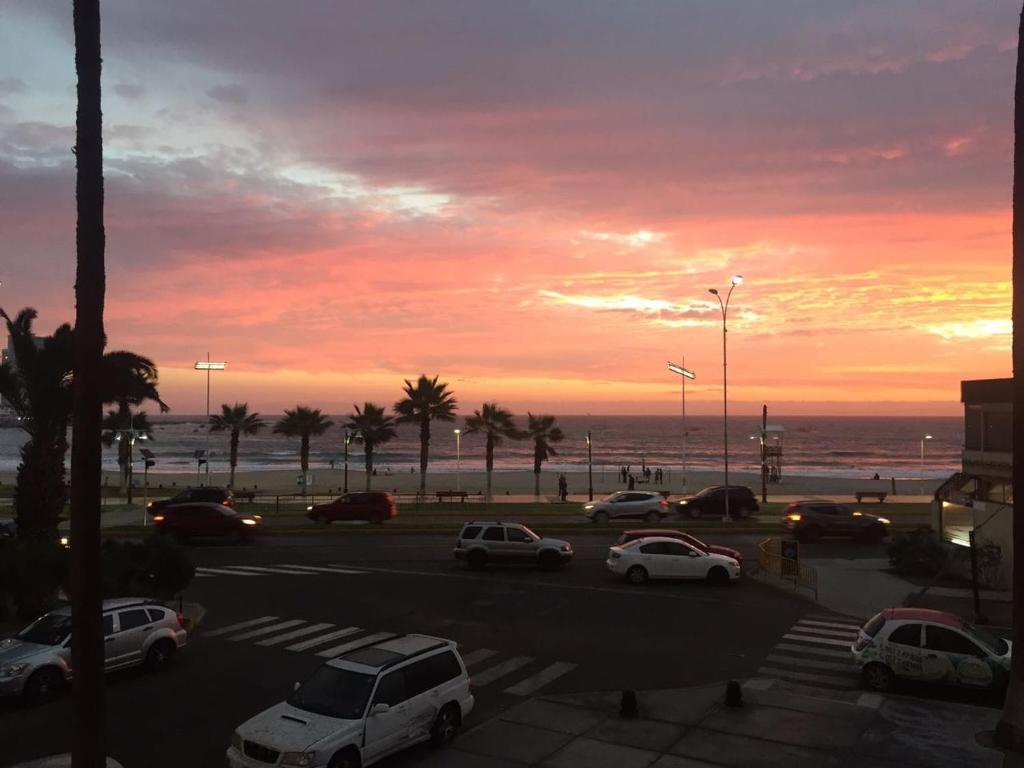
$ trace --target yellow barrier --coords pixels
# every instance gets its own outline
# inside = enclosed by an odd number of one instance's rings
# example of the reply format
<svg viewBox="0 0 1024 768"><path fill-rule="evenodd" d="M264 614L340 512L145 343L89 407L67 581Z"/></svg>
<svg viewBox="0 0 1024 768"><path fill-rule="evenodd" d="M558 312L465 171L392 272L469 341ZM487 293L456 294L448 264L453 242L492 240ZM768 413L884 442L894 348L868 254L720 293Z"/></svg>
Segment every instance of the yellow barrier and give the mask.
<svg viewBox="0 0 1024 768"><path fill-rule="evenodd" d="M769 537L758 544L758 564L760 570L787 581L792 581L795 587L803 587L812 591L816 600L818 596L818 581L816 569L791 558L782 556L779 550L779 540Z"/></svg>

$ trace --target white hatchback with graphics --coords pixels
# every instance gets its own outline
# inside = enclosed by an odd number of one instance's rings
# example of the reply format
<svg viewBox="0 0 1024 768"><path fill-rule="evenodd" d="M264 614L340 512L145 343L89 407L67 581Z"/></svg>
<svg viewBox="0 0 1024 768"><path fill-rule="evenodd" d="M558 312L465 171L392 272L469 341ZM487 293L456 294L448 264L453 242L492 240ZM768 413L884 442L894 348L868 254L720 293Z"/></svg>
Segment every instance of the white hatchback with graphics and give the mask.
<svg viewBox="0 0 1024 768"><path fill-rule="evenodd" d="M409 634L366 644L324 664L304 684L297 683L291 697L245 722L234 733L226 757L231 768L265 768L269 766L300 768L365 768L396 752L431 738L438 746L451 740L474 705L466 669L453 641L419 634Z"/></svg>
<svg viewBox="0 0 1024 768"><path fill-rule="evenodd" d="M980 628L972 626L955 614L934 610L914 608L889 608L875 615L859 630L857 639L851 648L854 662L860 667L863 680L867 687L877 691L891 690L897 678L918 681L977 688L1003 689L1007 684L1011 660L1011 643Z"/></svg>

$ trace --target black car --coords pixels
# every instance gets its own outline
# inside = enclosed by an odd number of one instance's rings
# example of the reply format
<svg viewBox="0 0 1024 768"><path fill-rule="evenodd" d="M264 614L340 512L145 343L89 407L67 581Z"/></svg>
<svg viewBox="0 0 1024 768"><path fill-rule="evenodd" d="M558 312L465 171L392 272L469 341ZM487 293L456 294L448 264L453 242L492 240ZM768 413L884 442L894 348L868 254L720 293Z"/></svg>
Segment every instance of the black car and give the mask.
<svg viewBox="0 0 1024 768"><path fill-rule="evenodd" d="M847 537L867 541L880 541L889 535L890 519L858 510L846 505L827 500L805 500L788 504L781 524L799 540L812 541L824 537Z"/></svg>
<svg viewBox="0 0 1024 768"><path fill-rule="evenodd" d="M231 490L226 488L204 487L205 488L185 489L172 498L150 502L147 507L147 513L152 516L169 507L182 504L204 502L219 504L230 507L235 503L235 498Z"/></svg>
<svg viewBox="0 0 1024 768"><path fill-rule="evenodd" d="M723 516L726 511L726 499L728 490L729 513L731 517L744 518L759 511L759 505L752 491L748 487L738 486L711 486L703 489L693 496L681 500L676 503L679 514L693 518L697 518L703 515Z"/></svg>

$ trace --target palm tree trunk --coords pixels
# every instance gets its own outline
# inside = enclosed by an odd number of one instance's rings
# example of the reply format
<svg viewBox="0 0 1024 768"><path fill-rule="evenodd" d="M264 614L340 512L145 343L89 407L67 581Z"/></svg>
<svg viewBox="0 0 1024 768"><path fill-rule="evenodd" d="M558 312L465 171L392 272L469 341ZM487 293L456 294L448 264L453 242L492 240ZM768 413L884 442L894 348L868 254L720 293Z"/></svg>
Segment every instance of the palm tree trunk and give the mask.
<svg viewBox="0 0 1024 768"><path fill-rule="evenodd" d="M309 433L301 435L300 452L300 464L302 476L302 482L303 496L307 495L307 478L309 462L308 461L309 457L310 439Z"/></svg>
<svg viewBox="0 0 1024 768"><path fill-rule="evenodd" d="M535 455L534 464L535 486L535 496L538 500L540 497L540 489L541 467L542 461Z"/></svg>
<svg viewBox="0 0 1024 768"><path fill-rule="evenodd" d="M366 442L365 449L365 487L366 491L371 491L371 480L373 465L373 446Z"/></svg>
<svg viewBox="0 0 1024 768"><path fill-rule="evenodd" d="M231 433L230 446L230 464L229 487L233 490L235 482L235 475L238 457L239 437L239 430L233 429Z"/></svg>
<svg viewBox="0 0 1024 768"><path fill-rule="evenodd" d="M1013 442L1018 453L1018 460L1013 463L1012 476L1013 494L1017 504L1024 504L1024 461L1019 458L1024 449L1024 230L1024 13L1022 13L1018 35L1015 99L1013 184L1012 263L1013 300L1012 311L1013 336L1012 345L1013 372L1012 417ZM1024 653L1014 653L1002 717L996 729L996 741L1001 747L1018 751L1024 750ZM1013 551L1023 562L1014 563L1012 576L1013 598L1013 640L1016 648L1024 648L1024 524L1018 521L1013 524Z"/></svg>
<svg viewBox="0 0 1024 768"><path fill-rule="evenodd" d="M492 477L494 454L494 449L493 436L488 433L486 444L486 492L485 501L492 501Z"/></svg>
<svg viewBox="0 0 1024 768"><path fill-rule="evenodd" d="M77 240L76 313L74 344L74 395L71 508L71 580L72 602L72 666L74 670L72 760L75 768L100 768L106 765L105 738L104 644L100 571L100 508L102 400L100 374L104 341L103 315L105 294L105 252L101 90L101 48L99 0L74 0L73 11L77 76L76 161Z"/></svg>
<svg viewBox="0 0 1024 768"><path fill-rule="evenodd" d="M429 418L426 418L421 421L420 440L421 438L420 455L420 494L426 496L426 475L428 463L428 455L430 435L430 429Z"/></svg>

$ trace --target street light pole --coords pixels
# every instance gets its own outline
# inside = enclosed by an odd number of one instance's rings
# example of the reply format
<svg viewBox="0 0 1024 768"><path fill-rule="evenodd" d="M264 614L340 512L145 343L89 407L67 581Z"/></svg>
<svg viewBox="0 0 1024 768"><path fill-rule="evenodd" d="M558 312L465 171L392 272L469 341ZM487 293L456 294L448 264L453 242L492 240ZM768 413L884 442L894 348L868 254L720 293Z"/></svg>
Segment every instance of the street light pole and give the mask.
<svg viewBox="0 0 1024 768"><path fill-rule="evenodd" d="M933 439L933 435L925 434L920 441L920 481L921 495L923 496L925 492L924 462L925 458L925 441Z"/></svg>
<svg viewBox="0 0 1024 768"><path fill-rule="evenodd" d="M349 454L349 446L351 438L347 427L344 431L344 472L343 493L348 494L348 476ZM367 479L367 487L369 487L369 479Z"/></svg>
<svg viewBox="0 0 1024 768"><path fill-rule="evenodd" d="M461 429L455 428L453 431L456 438L457 454L457 491L461 493Z"/></svg>
<svg viewBox="0 0 1024 768"><path fill-rule="evenodd" d="M592 435L590 430L588 430L586 439L588 451L588 496L590 501L593 501L593 483L592 460Z"/></svg>
<svg viewBox="0 0 1024 768"><path fill-rule="evenodd" d="M226 367L226 362L211 362L209 353L208 351L206 361L197 361L194 366L194 370L205 370L207 375L206 400L206 419L204 428L206 433L206 445L205 449L206 463L206 485L210 486L210 438L209 419L210 415L211 371L216 370L224 370Z"/></svg>
<svg viewBox="0 0 1024 768"><path fill-rule="evenodd" d="M728 473L729 461L728 444L728 407L727 384L727 316L728 307L732 292L735 287L743 282L742 275L735 275L731 281L731 285L724 303L718 291L714 287L708 291L718 299L722 311L723 367L723 435L724 457L725 494L725 508L722 522L731 522L729 499L730 495Z"/></svg>
<svg viewBox="0 0 1024 768"><path fill-rule="evenodd" d="M682 431L683 435L682 444L682 482L684 493L686 489L687 459L687 435L686 414L685 383L687 379L695 379L695 373L685 367L685 357L682 357L683 365L678 365L670 361L667 364L670 371L680 375L681 379L682 407Z"/></svg>

